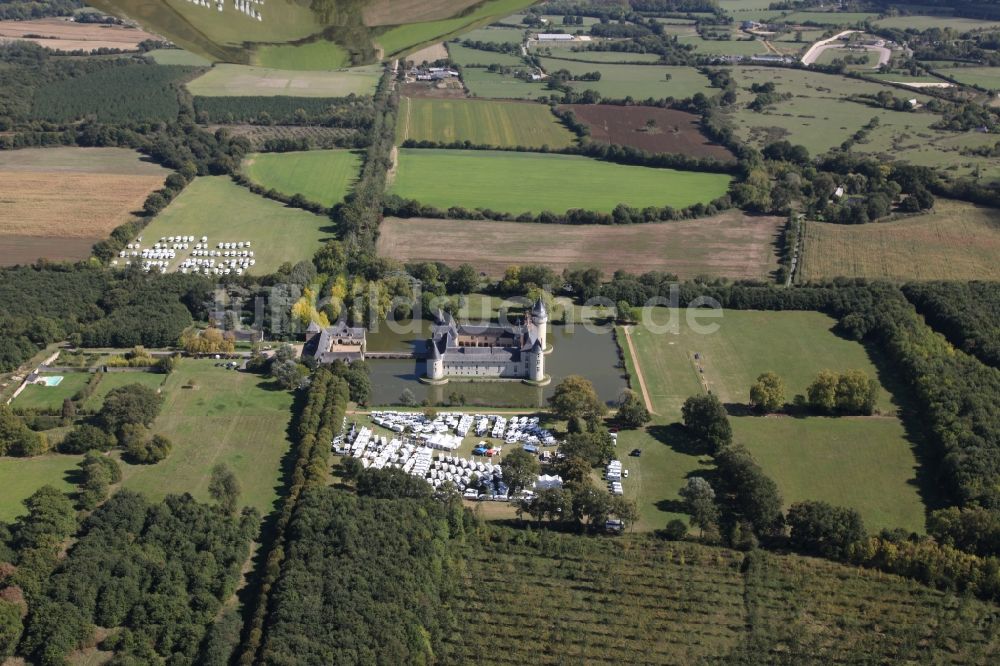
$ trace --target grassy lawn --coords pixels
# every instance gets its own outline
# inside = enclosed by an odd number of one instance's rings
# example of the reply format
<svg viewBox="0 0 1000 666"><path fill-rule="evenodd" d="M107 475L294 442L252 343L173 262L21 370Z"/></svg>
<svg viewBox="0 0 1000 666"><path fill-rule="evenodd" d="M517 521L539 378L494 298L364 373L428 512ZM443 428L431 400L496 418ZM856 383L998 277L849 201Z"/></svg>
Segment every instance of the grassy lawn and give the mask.
<svg viewBox="0 0 1000 666"><path fill-rule="evenodd" d="M324 72L349 65L351 61L349 52L341 45L320 39L316 41L298 45L288 44L265 45L258 48L253 57L254 64L265 67L303 71L319 71Z"/></svg>
<svg viewBox="0 0 1000 666"><path fill-rule="evenodd" d="M241 168L251 180L265 188L274 189L283 194L289 195L300 194L308 200L330 207L342 201L358 177L361 165L360 154L347 150L319 150L312 151L281 153L257 153L248 155Z"/></svg>
<svg viewBox="0 0 1000 666"><path fill-rule="evenodd" d="M731 419L735 440L748 446L763 469L779 486L786 506L802 500L822 500L838 506L849 506L860 511L870 531L899 527L919 533L925 530L925 509L918 492L915 479L917 465L911 448L905 445L905 432L898 418L835 418L813 417L804 418L743 416Z"/></svg>
<svg viewBox="0 0 1000 666"><path fill-rule="evenodd" d="M104 374L92 393L84 403L84 408L90 410L99 410L103 405L105 396L112 390L126 385L139 384L154 389L160 388L163 384L166 376L160 373L144 372L113 372Z"/></svg>
<svg viewBox="0 0 1000 666"><path fill-rule="evenodd" d="M343 97L351 94L368 95L373 93L381 71L377 66L358 67L336 71L301 71L230 64L217 64L204 74L185 85L196 96L246 96Z"/></svg>
<svg viewBox="0 0 1000 666"><path fill-rule="evenodd" d="M154 465L130 465L123 462L123 487L144 492L153 497L161 497L169 493L189 492L199 500L209 500L208 487L212 465L224 462L238 476L242 489L241 503L255 507L265 514L271 510L277 497L281 460L290 447L286 432L291 416L292 394L278 389L259 376L216 367L214 361L185 359L164 383L165 403L151 431L169 437L174 448L166 459ZM193 382L194 388L184 388Z"/></svg>
<svg viewBox="0 0 1000 666"><path fill-rule="evenodd" d="M400 142L408 139L444 142L465 141L480 144L515 147L520 146L535 148L547 145L553 148L567 147L574 143L576 137L555 118L548 106L530 103L421 99L403 98L398 116L398 135Z"/></svg>
<svg viewBox="0 0 1000 666"><path fill-rule="evenodd" d="M532 0L487 0L460 16L441 20L393 26L374 39L382 49L384 58L412 50L419 46L453 36L472 29L483 26L501 17L524 8L532 4Z"/></svg>
<svg viewBox="0 0 1000 666"><path fill-rule="evenodd" d="M1000 26L1000 22L958 17L933 16L927 15L923 16L918 15L914 16L897 16L880 19L873 22L880 28L893 28L902 29L913 28L921 31L933 28L945 29L950 28L958 32L963 32L975 30L996 29Z"/></svg>
<svg viewBox="0 0 1000 666"><path fill-rule="evenodd" d="M676 99L689 98L699 92L710 95L712 90L706 77L693 68L683 67L644 65L623 65L574 62L547 58L542 58L542 67L548 72L564 69L568 70L571 74L580 75L596 71L601 72L601 79L597 81L577 81L569 84L577 90L594 90L605 98L620 99L631 96L635 99L660 98L672 97Z"/></svg>
<svg viewBox="0 0 1000 666"><path fill-rule="evenodd" d="M524 65L524 61L518 56L505 53L468 48L457 43L448 43L447 48L450 58L457 64L464 67L471 65L489 65L494 64L515 67Z"/></svg>
<svg viewBox="0 0 1000 666"><path fill-rule="evenodd" d="M729 40L718 40L704 39L696 34L690 37L681 37L679 40L682 45L692 44L697 52L706 54L727 56L732 55L742 56L763 55L769 52L761 39L744 39L735 37Z"/></svg>
<svg viewBox="0 0 1000 666"><path fill-rule="evenodd" d="M597 63L611 63L656 62L660 59L657 54L604 51L574 51L562 48L553 48L551 54L558 59ZM534 53L544 53L544 50L534 49Z"/></svg>
<svg viewBox="0 0 1000 666"><path fill-rule="evenodd" d="M749 387L758 374L771 369L784 379L787 399L803 392L820 370L863 369L870 377L880 378L863 345L837 337L831 330L835 320L823 314L811 312L724 311L721 318L700 317L695 324L720 326L714 333L697 334L683 311L658 309L652 319L653 326L667 326L669 314L678 315L676 332L657 333L642 325L632 331L632 338L656 416L647 430L623 432L618 439L622 457L633 448L643 449L641 458L621 458L630 472L625 494L638 500L640 511L639 529L656 529L679 515L678 490L690 474L711 465L711 460L694 452L678 423L683 400L710 389L722 402L737 407L746 404ZM863 418L805 418L733 416L735 440L747 445L779 486L786 504L805 499L816 499L857 508L871 527L898 526L922 531L923 507L915 480L916 458L899 420L894 416ZM894 398L884 387L879 398L879 410L892 414L896 407ZM634 379L634 359L626 352L626 363Z"/></svg>
<svg viewBox="0 0 1000 666"><path fill-rule="evenodd" d="M877 18L878 14L874 13L856 12L813 12L804 11L800 12L795 12L784 17L784 22L792 24L801 23L811 23L820 25L835 26L851 26L869 19Z"/></svg>
<svg viewBox="0 0 1000 666"><path fill-rule="evenodd" d="M498 73L493 73L481 68L468 68L463 71L462 78L471 95L478 97L500 99L536 99L540 97L550 95L552 91L548 90L543 82L527 82L513 76L508 76Z"/></svg>
<svg viewBox="0 0 1000 666"><path fill-rule="evenodd" d="M85 372L72 372L68 373L46 373L41 375L42 377L55 376L62 376L63 380L56 386L30 385L25 388L12 404L14 408L29 409L60 409L65 399L71 398L80 390L85 387L93 375Z"/></svg>
<svg viewBox="0 0 1000 666"><path fill-rule="evenodd" d="M147 56L152 57L157 64L164 65L206 66L211 66L212 61L191 52L179 49L155 49L146 53Z"/></svg>
<svg viewBox="0 0 1000 666"><path fill-rule="evenodd" d="M1000 89L1000 67L956 67L939 70L944 74L962 83L969 85L975 85L992 90Z"/></svg>
<svg viewBox="0 0 1000 666"><path fill-rule="evenodd" d="M560 212L576 208L610 212L619 202L634 206L670 206L681 208L700 202L708 202L724 194L730 177L720 174L700 173L619 165L576 156L508 152L402 149L399 153L399 168L389 192L444 209L453 206L489 208L512 213L549 211Z"/></svg>
<svg viewBox="0 0 1000 666"><path fill-rule="evenodd" d="M179 235L208 236L212 247L218 242L234 242L250 240L253 244L257 264L249 270L257 275L273 273L284 261L293 262L310 258L325 241L332 237L329 218L290 207L254 194L232 182L227 176L198 177L143 230L144 241ZM175 266L184 258L179 255Z"/></svg>
<svg viewBox="0 0 1000 666"><path fill-rule="evenodd" d="M41 456L26 458L0 457L0 521L7 522L27 512L21 502L43 485L50 485L63 492L74 491L74 485L69 479L83 456L75 455L45 454Z"/></svg>
<svg viewBox="0 0 1000 666"><path fill-rule="evenodd" d="M520 29L489 26L461 33L458 37L457 40L465 40L498 43L509 43L518 44L523 41L526 28Z"/></svg>
<svg viewBox="0 0 1000 666"><path fill-rule="evenodd" d="M801 280L810 280L839 276L912 280L948 279L953 280L984 279L1000 279L1000 269L995 258L1000 254L1000 215L993 209L966 203L939 199L931 213L884 223L850 226L816 222L806 222Z"/></svg>

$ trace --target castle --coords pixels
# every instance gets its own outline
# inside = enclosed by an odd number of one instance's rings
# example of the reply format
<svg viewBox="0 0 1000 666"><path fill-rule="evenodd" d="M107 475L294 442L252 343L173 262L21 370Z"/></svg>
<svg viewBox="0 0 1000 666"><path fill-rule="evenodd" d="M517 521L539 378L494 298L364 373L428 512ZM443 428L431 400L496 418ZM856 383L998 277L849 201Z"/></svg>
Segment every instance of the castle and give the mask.
<svg viewBox="0 0 1000 666"><path fill-rule="evenodd" d="M449 315L438 312L427 347L426 378L433 383L443 383L450 378L471 380L478 379L518 379L533 383L541 384L548 381L545 371L546 344L548 312L540 298L532 306L523 324L460 325Z"/></svg>
<svg viewBox="0 0 1000 666"><path fill-rule="evenodd" d="M331 327L322 328L314 322L310 323L306 333L302 356L315 358L320 364L330 364L337 360L348 362L359 360L364 360L366 348L366 330L362 327L350 327L343 321L339 321Z"/></svg>

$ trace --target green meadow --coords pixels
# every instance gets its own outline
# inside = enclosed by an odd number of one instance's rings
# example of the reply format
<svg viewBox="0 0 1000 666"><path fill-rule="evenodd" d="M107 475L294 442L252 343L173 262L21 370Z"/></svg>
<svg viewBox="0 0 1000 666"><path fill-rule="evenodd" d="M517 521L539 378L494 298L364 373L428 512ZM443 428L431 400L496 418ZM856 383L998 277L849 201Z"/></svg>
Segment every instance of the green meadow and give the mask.
<svg viewBox="0 0 1000 666"><path fill-rule="evenodd" d="M311 151L280 153L258 153L247 155L242 166L243 172L254 182L267 189L273 189L285 195L300 194L308 200L330 207L342 201L358 177L362 160L358 153L347 150L317 150Z"/></svg>
<svg viewBox="0 0 1000 666"><path fill-rule="evenodd" d="M143 235L147 238L182 235L208 236L212 248L216 242L252 241L257 263L249 271L256 274L271 274L283 263L307 259L333 235L329 218L287 206L254 194L223 176L198 177L144 229Z"/></svg>
<svg viewBox="0 0 1000 666"><path fill-rule="evenodd" d="M659 206L685 207L701 202L706 203L726 193L730 179L727 175L620 165L577 156L516 152L400 149L398 170L389 192L443 209L455 206L490 209L512 213L551 211L561 213L574 208L608 212L621 202L634 207Z"/></svg>
<svg viewBox="0 0 1000 666"><path fill-rule="evenodd" d="M210 360L183 359L163 385L164 402L159 416L151 428L152 432L166 436L174 445L167 459L153 465L131 465L122 461L123 475L122 487L143 492L156 499L170 493L190 492L198 500L209 501L208 485L212 467L223 462L236 474L242 488L241 503L253 507L265 514L270 512L278 495L282 459L290 447L286 432L291 418L292 394L279 388L261 376L218 367Z"/></svg>
<svg viewBox="0 0 1000 666"><path fill-rule="evenodd" d="M620 457L635 447L643 450L642 458L622 458L630 472L628 485L639 501L641 529L657 529L681 512L677 491L690 475L712 468L711 458L693 451L679 422L684 399L710 391L738 414L748 400L749 387L760 372L773 371L784 379L787 401L804 392L819 371L861 369L871 377L883 380L863 345L838 337L832 330L834 319L817 312L721 311L721 317L707 316L704 310L690 321L685 310L656 309L649 326L664 327L665 333L642 325L632 330L631 336L655 414L653 423L644 430L622 432L619 438ZM811 498L858 509L870 528L899 527L922 532L924 506L916 476L917 463L913 445L895 412L898 408L894 396L883 387L877 404L882 415L870 417L767 416L731 416L735 441L749 447L767 474L777 482L786 505ZM634 358L626 350L626 363L638 392ZM714 332L698 333L698 326L718 325ZM676 332L669 331L670 315L675 316Z"/></svg>

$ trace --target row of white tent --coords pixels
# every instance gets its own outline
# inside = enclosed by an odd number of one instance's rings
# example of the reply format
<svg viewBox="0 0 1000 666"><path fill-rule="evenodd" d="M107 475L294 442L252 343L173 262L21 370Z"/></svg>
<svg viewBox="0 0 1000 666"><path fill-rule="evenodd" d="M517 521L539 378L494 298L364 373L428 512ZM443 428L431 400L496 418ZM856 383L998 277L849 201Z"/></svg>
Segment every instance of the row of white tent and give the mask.
<svg viewBox="0 0 1000 666"><path fill-rule="evenodd" d="M457 413L439 413L433 421L416 412L376 411L371 414L372 421L379 426L398 433L430 434L444 434L453 429L460 440L469 434L475 425L475 436L483 437L488 433L493 438L502 439L509 444L523 442L531 444L552 445L556 444L556 438L547 430L540 427L538 417L514 416L507 418L501 415Z"/></svg>

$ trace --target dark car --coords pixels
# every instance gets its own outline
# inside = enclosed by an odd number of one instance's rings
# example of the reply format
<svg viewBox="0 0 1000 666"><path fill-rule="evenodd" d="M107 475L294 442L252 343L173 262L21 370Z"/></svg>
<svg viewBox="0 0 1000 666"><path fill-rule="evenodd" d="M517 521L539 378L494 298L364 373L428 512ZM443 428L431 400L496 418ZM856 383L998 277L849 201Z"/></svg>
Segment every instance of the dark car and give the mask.
<svg viewBox="0 0 1000 666"><path fill-rule="evenodd" d="M641 453L641 449L636 448L631 451L629 455L633 457L640 457L642 452Z"/></svg>

